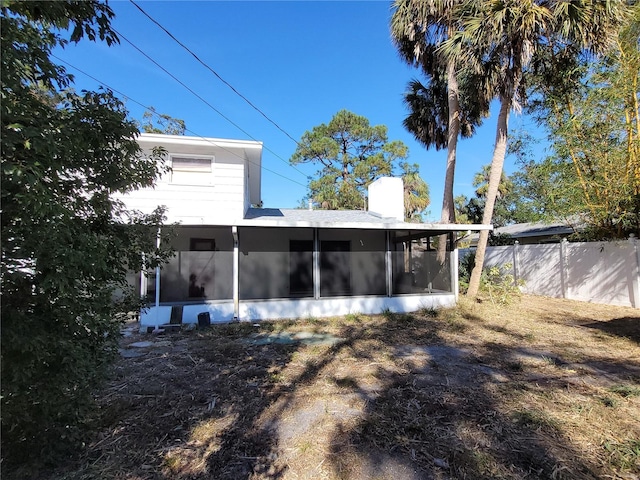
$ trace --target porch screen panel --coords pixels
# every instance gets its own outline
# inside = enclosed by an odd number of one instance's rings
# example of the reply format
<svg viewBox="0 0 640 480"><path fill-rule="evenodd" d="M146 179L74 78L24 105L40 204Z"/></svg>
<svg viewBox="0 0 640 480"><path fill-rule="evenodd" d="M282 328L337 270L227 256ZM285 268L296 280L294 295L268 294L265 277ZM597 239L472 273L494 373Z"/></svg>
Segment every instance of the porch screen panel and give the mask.
<svg viewBox="0 0 640 480"><path fill-rule="evenodd" d="M324 229L320 231L320 297L375 295L386 295L385 272L385 231L379 230Z"/></svg>
<svg viewBox="0 0 640 480"><path fill-rule="evenodd" d="M451 254L448 244L444 260L442 264L437 260L437 236L429 236L413 231L394 231L391 236L392 244L392 294L415 294L442 293L451 292Z"/></svg>
<svg viewBox="0 0 640 480"><path fill-rule="evenodd" d="M233 264L233 240L230 227L176 227L177 235L173 245L176 251L174 257L161 269L161 302L198 303L211 300L231 300L233 296L232 286Z"/></svg>
<svg viewBox="0 0 640 480"><path fill-rule="evenodd" d="M320 288L321 296L329 296L350 295L352 291L351 256L351 241L324 240L326 241L321 241L320 268L321 287Z"/></svg>
<svg viewBox="0 0 640 480"><path fill-rule="evenodd" d="M239 294L241 300L260 300L286 298L302 298L313 297L313 229L289 228L241 227L239 231Z"/></svg>
<svg viewBox="0 0 640 480"><path fill-rule="evenodd" d="M302 297L312 297L314 293L313 284L313 240L290 240L289 259L290 295L293 297L297 296Z"/></svg>

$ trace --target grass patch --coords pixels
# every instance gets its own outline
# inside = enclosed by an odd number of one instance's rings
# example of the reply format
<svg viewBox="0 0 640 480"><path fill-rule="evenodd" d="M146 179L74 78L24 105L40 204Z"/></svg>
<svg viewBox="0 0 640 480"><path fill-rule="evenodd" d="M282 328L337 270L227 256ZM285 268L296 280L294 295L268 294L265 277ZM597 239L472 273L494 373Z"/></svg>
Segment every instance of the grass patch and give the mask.
<svg viewBox="0 0 640 480"><path fill-rule="evenodd" d="M606 329L608 321L635 316L635 310L523 295L520 301L504 306L497 302L474 303L462 298L457 308L441 310L422 309L416 314L395 313L388 309L375 316L354 312L343 317L323 318L214 325L203 332L171 333L161 336L139 335L122 339L124 351L130 342L145 340L154 343L137 357L118 359L108 384L96 394L95 429L77 457L29 474L3 471L2 480L25 478L81 480L97 478L253 479L323 478L330 480L394 477L383 472L411 471L415 478L521 479L574 478L633 478L639 476L640 443L634 434L640 414L640 388L632 380L637 373L631 359L637 356L637 344L619 336L610 335L594 349L592 324ZM255 333L292 335L306 332L329 334L345 339L336 345L256 344L245 340ZM556 368L571 360L571 368Z"/></svg>
<svg viewBox="0 0 640 480"><path fill-rule="evenodd" d="M359 322L360 320L360 314L358 313L348 313L344 318L344 322L347 324L354 324Z"/></svg>
<svg viewBox="0 0 640 480"><path fill-rule="evenodd" d="M610 387L609 390L611 392L619 395L625 398L632 397L640 396L640 386L632 385L615 385L617 386Z"/></svg>
<svg viewBox="0 0 640 480"><path fill-rule="evenodd" d="M420 310L420 314L424 317L429 318L434 318L438 317L438 310L432 307L425 307Z"/></svg>
<svg viewBox="0 0 640 480"><path fill-rule="evenodd" d="M514 412L513 417L515 422L528 428L535 429L543 428L550 429L557 429L559 425L558 421L554 419L546 412L539 410L522 410Z"/></svg>
<svg viewBox="0 0 640 480"><path fill-rule="evenodd" d="M601 403L606 407L611 408L615 408L618 404L618 400L612 397L606 396L600 398Z"/></svg>
<svg viewBox="0 0 640 480"><path fill-rule="evenodd" d="M441 324L444 329L450 332L458 333L462 333L467 331L469 327L468 323L466 322L460 314L460 312L454 309L449 309L442 312L440 316Z"/></svg>
<svg viewBox="0 0 640 480"><path fill-rule="evenodd" d="M622 442L618 442L609 440L603 442L603 447L607 454L611 463L622 470L628 470L640 473L640 439L633 439Z"/></svg>

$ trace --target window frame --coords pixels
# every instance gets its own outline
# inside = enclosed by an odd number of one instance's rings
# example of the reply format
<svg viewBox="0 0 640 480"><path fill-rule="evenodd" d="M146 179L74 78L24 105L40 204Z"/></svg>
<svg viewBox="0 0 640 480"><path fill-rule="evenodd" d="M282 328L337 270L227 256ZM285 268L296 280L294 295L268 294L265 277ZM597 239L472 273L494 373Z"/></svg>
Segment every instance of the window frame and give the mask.
<svg viewBox="0 0 640 480"><path fill-rule="evenodd" d="M185 154L172 153L169 156L171 166L170 179L170 184L182 185L205 186L209 186L213 184L213 179L215 156L209 155ZM204 166L204 161L202 168L174 168L174 163L175 159L183 159L187 160L191 159L196 160L204 160L209 161L209 166L207 170ZM189 182L184 175L189 173L194 174L193 178L197 178L201 181L195 182ZM182 173L181 179L176 179L174 175L176 171ZM208 177L208 181L204 182L201 180Z"/></svg>
<svg viewBox="0 0 640 480"><path fill-rule="evenodd" d="M189 251L209 252L216 251L215 248L216 242L215 244L215 239L211 238L206 238L190 237L190 247ZM198 246L205 244L209 248L198 248Z"/></svg>

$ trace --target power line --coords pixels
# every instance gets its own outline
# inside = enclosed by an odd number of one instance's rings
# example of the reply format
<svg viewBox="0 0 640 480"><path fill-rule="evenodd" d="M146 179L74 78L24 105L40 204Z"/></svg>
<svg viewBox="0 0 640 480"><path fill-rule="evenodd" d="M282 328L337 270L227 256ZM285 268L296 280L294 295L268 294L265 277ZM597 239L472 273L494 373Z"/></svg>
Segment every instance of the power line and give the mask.
<svg viewBox="0 0 640 480"><path fill-rule="evenodd" d="M277 128L299 146L299 142L269 117L259 108L255 105L228 82L219 75L216 71L203 61L191 50L179 40L162 25L143 9L133 0L129 0L133 5L150 20L166 33L171 38L190 54L202 65L226 85L237 95Z"/></svg>
<svg viewBox="0 0 640 480"><path fill-rule="evenodd" d="M52 57L81 73L112 91L115 92L134 103L149 111L154 115L160 117L160 114L155 111L152 107L147 106L133 98L101 81L95 77L52 53L50 53L51 57ZM291 182L304 187L307 188L307 186L297 181L268 168L249 159L241 156L234 152L225 148L208 138L201 135L185 127L185 130L195 136L243 160L247 160L251 164L258 166L262 169Z"/></svg>
<svg viewBox="0 0 640 480"><path fill-rule="evenodd" d="M258 142L258 140L245 130L226 116L212 105L205 99L178 78L132 42L127 38L115 29L111 28L118 36L124 40L136 50L173 79L206 105L250 138ZM275 152L267 147L263 147L288 166L292 168L302 175L308 177L306 174L290 163Z"/></svg>

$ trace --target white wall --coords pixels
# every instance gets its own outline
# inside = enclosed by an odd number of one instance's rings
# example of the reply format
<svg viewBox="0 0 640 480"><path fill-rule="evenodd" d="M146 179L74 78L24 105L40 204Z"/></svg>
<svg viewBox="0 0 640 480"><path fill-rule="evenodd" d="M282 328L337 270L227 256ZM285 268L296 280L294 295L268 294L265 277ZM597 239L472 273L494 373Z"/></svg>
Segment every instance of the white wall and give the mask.
<svg viewBox="0 0 640 480"><path fill-rule="evenodd" d="M455 294L449 294L412 295L396 297L365 297L337 298L289 300L281 300L241 302L240 307L240 321L247 321L278 319L302 319L310 317L326 317L346 315L350 313L373 314L378 314L387 309L397 313L405 313L417 311L423 308L432 309L453 307L456 303Z"/></svg>
<svg viewBox="0 0 640 480"><path fill-rule="evenodd" d="M562 288L564 274L561 269L561 244L532 244L528 245L520 245L515 250L517 257L517 263L512 256L508 260L508 262L516 266L516 276L525 282L522 290L527 293L547 296L561 298L563 297ZM510 255L514 254L514 247L501 247L506 249Z"/></svg>
<svg viewBox="0 0 640 480"><path fill-rule="evenodd" d="M179 180L173 181L171 171L160 178L154 188L145 188L117 197L123 200L128 208L149 213L162 204L167 207L168 223L179 222L186 225L194 225L232 223L242 218L250 205L249 166L244 144L219 146L202 140L169 136L165 139L160 135L151 135L146 137L140 136L139 143L148 155L153 147L162 146L167 152L167 164L171 166L171 156L194 156L212 158L212 170L210 174L197 172L181 173ZM203 181L203 175L211 175L211 181ZM194 175L192 183L188 179L190 175Z"/></svg>
<svg viewBox="0 0 640 480"><path fill-rule="evenodd" d="M142 211L148 214L161 204L168 207L167 213L168 223L180 222L187 225L210 224L236 221L243 218L245 211L244 172L243 163L238 159L223 159L217 158L213 161L212 170L212 185L191 185L184 183L176 184L171 182L171 175L167 174L160 179L154 188L146 188L135 191L121 197L128 208Z"/></svg>
<svg viewBox="0 0 640 480"><path fill-rule="evenodd" d="M294 299L259 301L245 301L240 303L240 321L252 321L276 319L302 319L310 317L327 317L345 315L350 313L377 314L387 309L397 313L406 313L424 309L451 308L457 303L454 293L447 294L413 295L394 297L365 297L310 299ZM198 305L185 305L183 309L183 323L198 323L198 314L206 312L210 314L211 323L218 323L229 322L233 320L233 303L215 302L209 302ZM150 307L140 314L140 332L146 332L148 327L155 327L170 323L171 306Z"/></svg>
<svg viewBox="0 0 640 480"><path fill-rule="evenodd" d="M587 242L547 244L541 245L518 245L502 247L488 247L485 260L485 266L503 265L510 264L511 272L518 279L525 283L521 289L525 293L614 305L640 307L640 276L637 239L633 238L628 241L606 242ZM472 250L466 249L460 252L461 259Z"/></svg>
<svg viewBox="0 0 640 480"><path fill-rule="evenodd" d="M369 212L384 218L394 218L404 222L404 190L402 178L396 177L382 177L369 185L368 190L368 198Z"/></svg>

